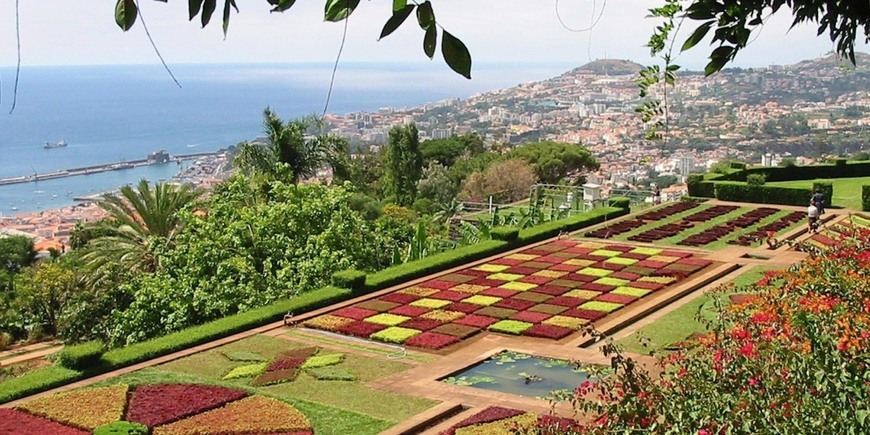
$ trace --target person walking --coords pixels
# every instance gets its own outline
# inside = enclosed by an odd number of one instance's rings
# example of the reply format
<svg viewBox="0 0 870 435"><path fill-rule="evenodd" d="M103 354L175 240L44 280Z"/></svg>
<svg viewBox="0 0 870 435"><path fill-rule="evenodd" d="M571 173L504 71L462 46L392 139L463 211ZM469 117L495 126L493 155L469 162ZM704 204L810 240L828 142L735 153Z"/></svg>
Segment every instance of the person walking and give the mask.
<svg viewBox="0 0 870 435"><path fill-rule="evenodd" d="M814 200L813 199L807 209L808 225L808 232L815 234L817 231L818 225L819 211Z"/></svg>
<svg viewBox="0 0 870 435"><path fill-rule="evenodd" d="M824 194L818 188L813 195L811 200L815 202L817 208L819 213L819 215L824 214Z"/></svg>

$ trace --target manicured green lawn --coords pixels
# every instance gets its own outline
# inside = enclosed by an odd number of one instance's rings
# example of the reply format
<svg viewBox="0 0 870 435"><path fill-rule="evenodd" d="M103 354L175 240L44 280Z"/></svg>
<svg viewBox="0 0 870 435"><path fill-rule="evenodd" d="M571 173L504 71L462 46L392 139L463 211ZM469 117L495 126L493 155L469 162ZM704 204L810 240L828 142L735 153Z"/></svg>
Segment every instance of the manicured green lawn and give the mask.
<svg viewBox="0 0 870 435"><path fill-rule="evenodd" d="M647 354L651 351L661 352L666 347L689 337L693 334L707 332L707 323L715 318L716 314L713 296L704 294L665 315L656 321L642 328L629 336L617 341L626 351L634 353ZM736 278L733 282L736 288L756 282L763 277L764 272L775 268L767 266L757 266ZM647 348L641 344L641 337L646 340ZM718 298L727 298L728 294L718 294Z"/></svg>
<svg viewBox="0 0 870 435"><path fill-rule="evenodd" d="M306 415L312 423L316 433L331 434L376 434L437 404L439 402L370 388L365 383L398 373L411 368L409 364L377 357L368 357L346 352L343 362L333 367L348 370L357 376L358 381L319 381L302 371L292 382L257 388L250 386L250 377L225 381L221 378L231 369L249 363L229 361L221 352L238 351L254 352L270 360L288 349L308 346L282 339L258 335L219 348L108 380L100 385L124 383L132 385L156 383L195 383L230 386L273 397L290 403ZM336 351L324 349L322 353L336 353Z"/></svg>
<svg viewBox="0 0 870 435"><path fill-rule="evenodd" d="M861 197L862 185L870 185L870 177L857 177L855 178L844 178L817 180L805 180L774 182L766 183L766 185L782 187L803 188L811 189L814 181L832 182L834 191L833 196L832 205L857 210L862 210Z"/></svg>

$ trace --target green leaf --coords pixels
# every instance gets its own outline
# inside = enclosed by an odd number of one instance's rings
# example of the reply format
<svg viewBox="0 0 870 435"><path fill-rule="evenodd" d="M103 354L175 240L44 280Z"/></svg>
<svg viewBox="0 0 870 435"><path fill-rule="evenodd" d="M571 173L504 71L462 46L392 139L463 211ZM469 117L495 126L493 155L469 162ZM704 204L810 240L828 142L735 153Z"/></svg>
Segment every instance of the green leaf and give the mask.
<svg viewBox="0 0 870 435"><path fill-rule="evenodd" d="M328 0L325 7L325 13L324 18L326 21L335 22L340 21L350 16L358 5L360 0Z"/></svg>
<svg viewBox="0 0 870 435"><path fill-rule="evenodd" d="M433 27L436 21L435 18L431 3L428 0L419 5L417 9L417 17L419 25L422 29L427 30L431 27ZM433 52L434 54L434 47Z"/></svg>
<svg viewBox="0 0 870 435"><path fill-rule="evenodd" d="M407 0L393 0L393 11L394 13L405 8L407 5Z"/></svg>
<svg viewBox="0 0 870 435"><path fill-rule="evenodd" d="M216 8L216 0L204 0L202 11L200 17L202 26L205 27L209 23L212 16Z"/></svg>
<svg viewBox="0 0 870 435"><path fill-rule="evenodd" d="M200 11L204 0L189 0L189 20L193 20Z"/></svg>
<svg viewBox="0 0 870 435"><path fill-rule="evenodd" d="M431 59L434 57L435 49L437 42L437 29L433 26L427 29L424 37L423 44L424 53Z"/></svg>
<svg viewBox="0 0 870 435"><path fill-rule="evenodd" d="M132 27L136 20L138 12L135 2L132 0L118 0L115 9L115 20L119 27L126 31Z"/></svg>
<svg viewBox="0 0 870 435"><path fill-rule="evenodd" d="M379 39L383 38L394 32L407 18L413 11L416 5L407 5L402 9L398 11L394 11L393 15L387 22L384 26L380 35Z"/></svg>
<svg viewBox="0 0 870 435"><path fill-rule="evenodd" d="M469 51L463 42L446 31L443 31L441 49L442 47L442 54L446 62L451 69L468 79L471 79L471 72L472 60Z"/></svg>
<svg viewBox="0 0 870 435"><path fill-rule="evenodd" d="M681 51L685 51L693 47L705 37L714 22L713 21L709 21L696 28L695 30L684 43L681 48Z"/></svg>
<svg viewBox="0 0 870 435"><path fill-rule="evenodd" d="M268 0L270 4L275 7L269 12L283 12L287 10L295 4L296 0Z"/></svg>
<svg viewBox="0 0 870 435"><path fill-rule="evenodd" d="M228 29L230 17L230 13L231 7L236 9L237 14L238 10L235 0L225 0L225 3L223 13L223 29L224 37L226 37Z"/></svg>

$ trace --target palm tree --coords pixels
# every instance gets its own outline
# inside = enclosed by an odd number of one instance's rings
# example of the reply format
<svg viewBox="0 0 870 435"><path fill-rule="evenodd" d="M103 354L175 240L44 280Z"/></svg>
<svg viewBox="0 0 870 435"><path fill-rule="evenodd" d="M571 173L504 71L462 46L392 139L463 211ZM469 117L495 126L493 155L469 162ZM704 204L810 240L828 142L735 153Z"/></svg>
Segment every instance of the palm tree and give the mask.
<svg viewBox="0 0 870 435"><path fill-rule="evenodd" d="M320 168L331 165L334 169L343 163L343 158L347 153L347 142L340 138L332 135L307 136L308 130L321 130L322 122L313 116L284 122L268 107L264 110L264 131L266 135L267 143L265 147L249 143L240 144L238 156L234 159L234 166L246 173L260 172L277 176L283 170L278 164L282 164L289 172L289 176L294 185L303 179L314 177Z"/></svg>
<svg viewBox="0 0 870 435"><path fill-rule="evenodd" d="M148 182L142 179L136 188L124 185L117 194L104 194L97 204L109 214L100 225L101 235L91 240L85 247L86 252L82 257L86 263L86 267L91 273L92 282L102 280L115 271L117 266L132 272L155 272L159 267L159 261L154 249L159 245L170 248L173 244L173 239L180 226L180 218L178 212L194 202L203 192L188 185L177 186L165 183L156 183L152 189Z"/></svg>

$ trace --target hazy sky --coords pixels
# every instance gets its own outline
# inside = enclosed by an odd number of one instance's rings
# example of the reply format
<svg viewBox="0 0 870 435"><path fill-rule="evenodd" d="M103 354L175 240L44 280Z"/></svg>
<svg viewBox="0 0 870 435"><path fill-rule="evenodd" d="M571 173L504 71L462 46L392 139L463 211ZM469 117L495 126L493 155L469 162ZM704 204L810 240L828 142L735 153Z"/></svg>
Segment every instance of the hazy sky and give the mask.
<svg viewBox="0 0 870 435"><path fill-rule="evenodd" d="M475 62L545 62L578 65L600 58L625 58L648 64L648 50L642 47L656 22L646 18L646 9L663 2L653 0L528 0L433 0L438 22L467 44ZM220 6L210 27L202 31L197 22L187 22L187 1L171 0L167 3L140 0L145 21L168 63L332 62L335 58L342 32L342 24L322 22L324 0L301 0L285 14L270 14L265 0L239 0L241 13L233 14L228 37L224 40L220 31ZM21 0L20 24L23 65L73 65L158 63L140 21L130 32L124 33L114 24L112 0ZM382 41L376 41L381 28L391 12L391 0L365 0L351 17L343 61L373 61L428 62L422 52L422 33L411 18L402 29ZM804 27L788 31L788 15L770 19L757 40L739 56L736 66L759 66L790 63L818 56L830 50L833 44L824 37L816 37L814 28ZM14 1L0 1L0 65L13 65L16 59ZM680 57L677 62L692 69L702 69L708 50L704 43ZM571 32L560 25L555 11L557 4L566 25L576 28L589 27L593 18L605 7L597 25L590 32ZM861 50L868 51L867 44L861 44ZM442 62L438 53L435 61Z"/></svg>

